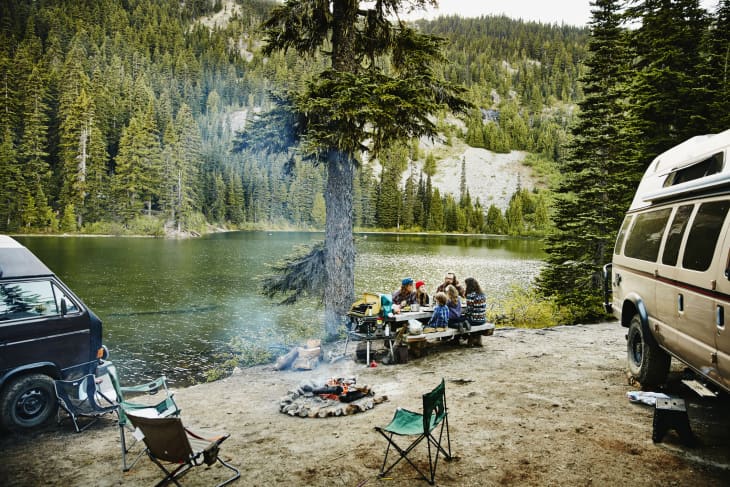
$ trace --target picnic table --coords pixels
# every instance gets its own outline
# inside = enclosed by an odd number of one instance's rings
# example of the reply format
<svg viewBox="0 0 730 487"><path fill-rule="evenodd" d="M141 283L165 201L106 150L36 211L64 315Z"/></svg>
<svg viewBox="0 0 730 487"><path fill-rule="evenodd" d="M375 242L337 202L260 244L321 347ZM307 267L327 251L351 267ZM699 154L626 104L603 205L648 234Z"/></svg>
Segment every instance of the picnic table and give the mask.
<svg viewBox="0 0 730 487"><path fill-rule="evenodd" d="M354 341L365 342L366 352L366 363L370 364L371 342L382 340L392 360L395 360L394 345L397 333L401 327L408 326L408 320L428 321L432 314L431 308L423 308L418 311L405 311L390 315L384 318L375 316L362 316L358 314L349 314L352 326L348 329L344 354L347 355L347 348L350 340ZM405 333L405 341L408 346L412 345L420 351L424 344L428 342L435 342L460 336L483 335L493 335L495 325L492 323L471 326L469 330L460 330L453 328L445 328L438 331L414 335Z"/></svg>

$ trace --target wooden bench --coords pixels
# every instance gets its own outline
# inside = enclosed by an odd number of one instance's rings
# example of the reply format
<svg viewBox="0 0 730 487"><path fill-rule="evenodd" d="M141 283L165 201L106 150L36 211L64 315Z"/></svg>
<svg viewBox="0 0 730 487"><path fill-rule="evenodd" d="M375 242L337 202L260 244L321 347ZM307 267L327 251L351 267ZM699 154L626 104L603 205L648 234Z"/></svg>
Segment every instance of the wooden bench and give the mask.
<svg viewBox="0 0 730 487"><path fill-rule="evenodd" d="M406 335L406 341L410 354L411 352L416 356L421 356L424 346L428 343L434 343L459 337L468 337L471 344L477 344L481 345L481 336L489 336L493 335L495 327L494 323L486 323L484 324L471 326L470 330L464 330L460 331L454 328L447 328L443 331L438 331L413 335Z"/></svg>

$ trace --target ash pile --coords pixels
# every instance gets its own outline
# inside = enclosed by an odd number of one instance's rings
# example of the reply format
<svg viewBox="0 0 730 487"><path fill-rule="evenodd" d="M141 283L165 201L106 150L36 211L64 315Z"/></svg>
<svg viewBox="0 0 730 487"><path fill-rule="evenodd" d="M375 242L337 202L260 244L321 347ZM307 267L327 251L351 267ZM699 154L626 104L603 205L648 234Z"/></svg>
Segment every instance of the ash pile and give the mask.
<svg viewBox="0 0 730 487"><path fill-rule="evenodd" d="M387 400L385 395L376 396L371 388L366 385L358 385L355 378L332 378L323 382L305 381L300 384L296 390L290 391L280 400L280 412L293 416L308 418L321 418L339 416L346 416L366 411Z"/></svg>

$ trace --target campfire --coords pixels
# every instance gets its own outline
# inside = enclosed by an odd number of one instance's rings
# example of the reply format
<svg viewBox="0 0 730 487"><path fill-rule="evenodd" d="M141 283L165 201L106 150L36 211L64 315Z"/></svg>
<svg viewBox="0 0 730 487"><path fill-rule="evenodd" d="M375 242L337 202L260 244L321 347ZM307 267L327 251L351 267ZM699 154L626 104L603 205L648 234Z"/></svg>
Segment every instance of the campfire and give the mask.
<svg viewBox="0 0 730 487"><path fill-rule="evenodd" d="M387 396L376 396L370 387L366 385L358 385L355 378L331 378L321 383L307 381L300 384L296 390L290 391L280 402L280 412L294 416L313 418L321 418L335 416L346 416L366 411L387 400Z"/></svg>

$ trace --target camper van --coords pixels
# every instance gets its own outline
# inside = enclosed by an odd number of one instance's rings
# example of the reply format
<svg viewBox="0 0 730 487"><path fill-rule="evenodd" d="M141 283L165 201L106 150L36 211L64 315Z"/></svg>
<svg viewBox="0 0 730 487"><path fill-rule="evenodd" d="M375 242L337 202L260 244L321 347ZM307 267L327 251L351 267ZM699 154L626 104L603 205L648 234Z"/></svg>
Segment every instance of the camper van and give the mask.
<svg viewBox="0 0 730 487"><path fill-rule="evenodd" d="M606 306L628 330L627 349L629 371L642 386L658 385L666 380L672 356L693 369L710 389L730 391L730 326L726 322L730 320L730 164L730 129L721 133L694 137L657 156L646 171L618 233L612 261L605 269L607 293Z"/></svg>
<svg viewBox="0 0 730 487"><path fill-rule="evenodd" d="M100 361L109 355L102 343L102 325L98 317L45 265L25 247L10 237L0 234L0 427L9 430L23 430L42 424L55 414L57 405L53 379L72 379L95 371Z"/></svg>

